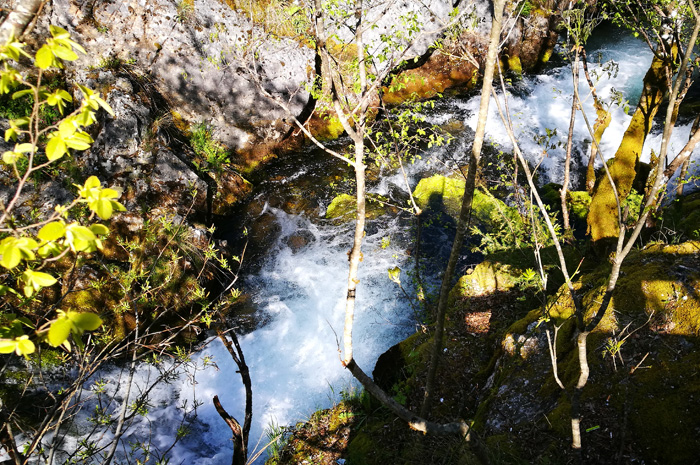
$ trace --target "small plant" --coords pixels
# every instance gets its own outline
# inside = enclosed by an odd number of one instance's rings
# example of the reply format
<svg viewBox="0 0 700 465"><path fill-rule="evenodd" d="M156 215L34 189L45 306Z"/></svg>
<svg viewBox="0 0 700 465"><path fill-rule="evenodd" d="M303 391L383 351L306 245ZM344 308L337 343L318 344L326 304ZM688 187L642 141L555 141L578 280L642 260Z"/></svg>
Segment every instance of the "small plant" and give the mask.
<svg viewBox="0 0 700 465"><path fill-rule="evenodd" d="M176 21L180 23L188 23L193 19L194 15L194 0L180 0L176 5L176 11L177 9L176 17Z"/></svg>
<svg viewBox="0 0 700 465"><path fill-rule="evenodd" d="M269 425L265 429L265 434L268 440L269 445L267 449L268 455L268 460L266 463L273 465L278 463L282 451L286 443L288 436L287 428L278 424L275 420L272 420Z"/></svg>
<svg viewBox="0 0 700 465"><path fill-rule="evenodd" d="M110 55L101 58L96 68L108 70L118 70L126 68L132 66L136 63L136 59L134 58L123 59L115 55Z"/></svg>
<svg viewBox="0 0 700 465"><path fill-rule="evenodd" d="M200 159L195 161L195 164L201 169L205 171L221 172L226 164L230 163L229 153L225 146L214 139L211 125L207 123L200 123L193 128L190 138L190 144Z"/></svg>

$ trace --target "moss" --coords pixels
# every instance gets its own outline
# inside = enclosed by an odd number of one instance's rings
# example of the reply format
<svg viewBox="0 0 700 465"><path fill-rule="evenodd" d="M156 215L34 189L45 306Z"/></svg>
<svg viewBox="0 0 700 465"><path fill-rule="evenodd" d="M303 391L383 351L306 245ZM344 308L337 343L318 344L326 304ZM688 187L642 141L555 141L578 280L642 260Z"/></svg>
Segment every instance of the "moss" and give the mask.
<svg viewBox="0 0 700 465"><path fill-rule="evenodd" d="M458 219L465 187L465 180L460 177L446 177L438 174L428 178L422 178L414 190L413 195L420 209L431 209L435 211L446 211L454 220ZM488 229L503 225L504 221L521 221L519 216L515 210L507 206L501 201L489 194L477 189L474 193L474 197L472 205L472 218L477 220L480 224Z"/></svg>
<svg viewBox="0 0 700 465"><path fill-rule="evenodd" d="M678 233L682 233L686 238L696 239L700 238L700 191L677 199L670 208L667 208L664 212L664 224L668 225Z"/></svg>
<svg viewBox="0 0 700 465"><path fill-rule="evenodd" d="M432 98L444 93L452 89L467 90L472 89L478 84L480 77L478 70L473 64L466 60L461 60L445 54L438 52L433 54L426 64L416 69L405 71L394 77L390 85L382 89L382 100L389 105L397 105L409 101Z"/></svg>
<svg viewBox="0 0 700 465"><path fill-rule="evenodd" d="M349 221L356 218L356 198L348 194L340 194L333 199L327 209L326 214L326 219L336 220L339 222ZM384 214L385 210L383 206L372 204L366 204L366 219L374 219Z"/></svg>
<svg viewBox="0 0 700 465"><path fill-rule="evenodd" d="M171 110L171 113L173 124L179 131L187 137L189 137L191 133L191 126L189 122L177 111Z"/></svg>
<svg viewBox="0 0 700 465"><path fill-rule="evenodd" d="M637 167L644 143L653 123L653 119L661 103L666 76L666 61L655 57L649 70L644 79L644 89L636 110L631 120L613 160L609 164L610 174L621 200L626 199L632 188L637 172ZM616 202L614 192L607 176L602 176L593 196L588 217L588 227L593 241L616 237L618 233L618 223Z"/></svg>
<svg viewBox="0 0 700 465"><path fill-rule="evenodd" d="M512 56L509 56L507 61L508 69L518 76L518 77L522 77L522 71L523 73L520 57L516 55Z"/></svg>
<svg viewBox="0 0 700 465"><path fill-rule="evenodd" d="M310 119L308 126L309 130L314 137L320 141L328 141L337 139L344 133L344 129L340 120L334 112L322 110L314 113Z"/></svg>
<svg viewBox="0 0 700 465"><path fill-rule="evenodd" d="M693 463L697 458L697 452L700 448L700 441L697 434L700 416L700 376L697 369L700 365L700 352L693 350L683 351L682 355L666 347L660 347L660 357L645 370L639 371L634 378L635 385L626 392L627 400L633 407L634 415L630 416L630 422L637 442L645 447L645 454L648 459L668 464L682 464Z"/></svg>
<svg viewBox="0 0 700 465"><path fill-rule="evenodd" d="M367 457L374 451L378 450L378 449L372 438L369 434L360 431L348 445L348 461L354 465L360 465L366 463L365 457Z"/></svg>
<svg viewBox="0 0 700 465"><path fill-rule="evenodd" d="M591 196L585 191L567 191L567 202L569 209L570 217L574 220L578 222L584 223L588 214L589 208L591 201Z"/></svg>

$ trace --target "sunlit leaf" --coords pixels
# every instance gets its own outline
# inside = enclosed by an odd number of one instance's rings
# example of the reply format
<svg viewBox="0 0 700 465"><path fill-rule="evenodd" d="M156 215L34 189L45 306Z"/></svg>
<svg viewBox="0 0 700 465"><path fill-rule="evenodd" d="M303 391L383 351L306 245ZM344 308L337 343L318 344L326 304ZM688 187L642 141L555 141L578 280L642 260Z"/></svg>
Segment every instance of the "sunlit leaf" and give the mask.
<svg viewBox="0 0 700 465"><path fill-rule="evenodd" d="M35 345L26 334L13 339L0 339L0 353L7 354L14 352L18 355L27 356L35 351Z"/></svg>
<svg viewBox="0 0 700 465"><path fill-rule="evenodd" d="M33 89L25 89L16 92L12 94L12 99L15 100L20 98L26 95L33 95L34 91Z"/></svg>
<svg viewBox="0 0 700 465"><path fill-rule="evenodd" d="M50 67L54 64L55 59L53 54L51 50L48 45L43 45L37 52L35 56L35 64L38 68L42 69L46 69Z"/></svg>
<svg viewBox="0 0 700 465"><path fill-rule="evenodd" d="M37 236L40 240L47 242L56 240L64 236L65 232L65 224L61 221L57 221L55 222L49 223L43 226L38 233Z"/></svg>
<svg viewBox="0 0 700 465"><path fill-rule="evenodd" d="M48 332L47 338L50 345L54 347L57 347L63 344L68 338L71 332L72 324L70 320L66 316L61 316L52 323Z"/></svg>
<svg viewBox="0 0 700 465"><path fill-rule="evenodd" d="M101 235L103 236L109 234L109 229L105 226L101 224L97 223L90 226L90 230L96 235L100 236Z"/></svg>
<svg viewBox="0 0 700 465"><path fill-rule="evenodd" d="M19 264L21 260L35 260L35 255L32 251L38 247L38 243L33 239L25 237L19 238L11 237L7 237L0 242L0 254L3 256L0 259L0 265L8 269L13 269Z"/></svg>
<svg viewBox="0 0 700 465"><path fill-rule="evenodd" d="M67 153L67 149L66 144L63 139L58 132L54 132L49 136L50 138L46 146L45 151L47 157L49 161L53 161L58 159L62 157Z"/></svg>
<svg viewBox="0 0 700 465"><path fill-rule="evenodd" d="M66 316L70 319L74 326L72 331L78 334L82 334L83 331L90 331L95 330L102 325L102 321L100 317L94 313L86 312L78 313L80 312L69 311Z"/></svg>
<svg viewBox="0 0 700 465"><path fill-rule="evenodd" d="M395 267L388 269L388 273L390 280L394 282L399 285L401 285L400 276L401 271L399 267Z"/></svg>
<svg viewBox="0 0 700 465"><path fill-rule="evenodd" d="M27 269L20 277L20 281L23 283L25 296L30 297L43 288L51 286L57 282L57 281L54 277L47 273L34 271Z"/></svg>

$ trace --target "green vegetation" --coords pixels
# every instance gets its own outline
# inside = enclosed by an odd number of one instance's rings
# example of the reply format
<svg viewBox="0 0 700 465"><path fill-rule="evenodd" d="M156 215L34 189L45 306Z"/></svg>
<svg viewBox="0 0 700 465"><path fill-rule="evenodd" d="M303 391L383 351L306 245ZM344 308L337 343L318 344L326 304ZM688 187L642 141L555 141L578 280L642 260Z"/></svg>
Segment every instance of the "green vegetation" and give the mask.
<svg viewBox="0 0 700 465"><path fill-rule="evenodd" d="M226 165L230 163L230 155L228 149L222 144L214 139L212 131L213 129L210 124L203 122L194 126L190 132L190 144L198 157L194 162L198 169L217 173L221 173Z"/></svg>

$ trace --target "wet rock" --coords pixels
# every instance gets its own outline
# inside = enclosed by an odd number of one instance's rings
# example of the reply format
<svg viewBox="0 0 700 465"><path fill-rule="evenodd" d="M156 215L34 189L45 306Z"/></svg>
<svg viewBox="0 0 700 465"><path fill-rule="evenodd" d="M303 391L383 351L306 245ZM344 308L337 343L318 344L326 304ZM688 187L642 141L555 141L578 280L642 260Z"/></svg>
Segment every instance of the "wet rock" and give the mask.
<svg viewBox="0 0 700 465"><path fill-rule="evenodd" d="M315 236L311 231L307 230L300 230L292 235L286 238L285 242L294 254L298 252L316 240Z"/></svg>

